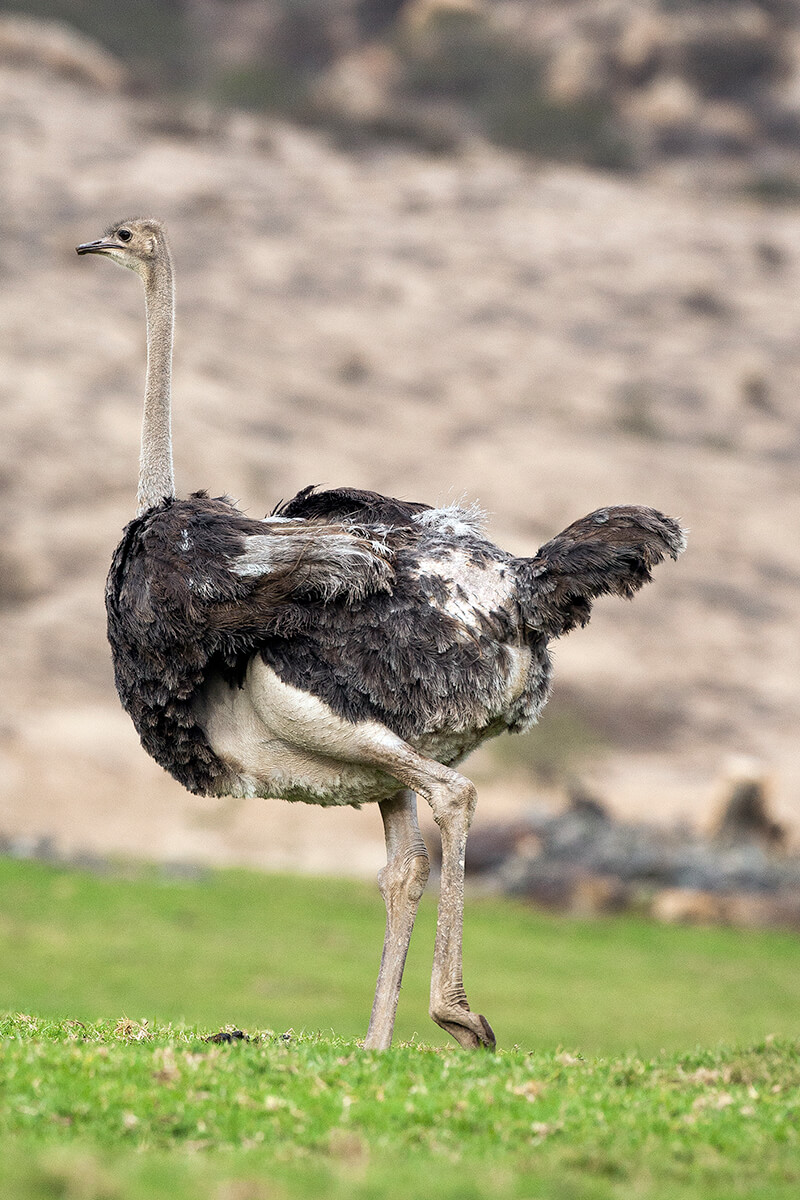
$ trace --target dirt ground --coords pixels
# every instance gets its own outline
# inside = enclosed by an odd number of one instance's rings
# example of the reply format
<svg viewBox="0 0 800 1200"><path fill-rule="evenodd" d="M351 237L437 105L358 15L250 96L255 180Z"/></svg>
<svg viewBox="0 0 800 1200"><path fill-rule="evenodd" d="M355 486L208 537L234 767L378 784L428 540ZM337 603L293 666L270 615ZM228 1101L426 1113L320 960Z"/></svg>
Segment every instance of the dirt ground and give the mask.
<svg viewBox="0 0 800 1200"><path fill-rule="evenodd" d="M479 144L455 156L428 156L399 148L339 150L320 135L258 117L177 112L25 67L0 70L0 832L22 846L47 834L63 850L369 873L382 861L378 811L320 811L273 802L202 801L187 795L146 758L115 697L104 631L103 584L111 551L133 509L144 364L143 304L139 283L102 261L78 259L73 248L122 216L155 215L168 222L179 277L174 409L178 487L230 493L257 516L307 483L350 484L431 502L476 499L490 512L493 535L517 553L528 553L580 514L607 503L646 502L680 517L690 531L690 550L631 603L599 603L590 626L557 646L555 711L577 714L587 737L568 767L619 813L705 821L730 755L754 755L771 775L777 814L800 828L800 538L800 406L800 210L757 206L682 168L637 179L542 165ZM501 749L475 757L482 820L561 793L507 767Z"/></svg>

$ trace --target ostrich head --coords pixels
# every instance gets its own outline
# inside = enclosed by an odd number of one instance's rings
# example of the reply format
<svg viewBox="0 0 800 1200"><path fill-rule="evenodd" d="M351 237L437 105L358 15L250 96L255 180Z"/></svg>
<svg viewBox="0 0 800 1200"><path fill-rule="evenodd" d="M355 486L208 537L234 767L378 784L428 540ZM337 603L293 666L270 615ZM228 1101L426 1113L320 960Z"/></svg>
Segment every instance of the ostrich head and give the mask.
<svg viewBox="0 0 800 1200"><path fill-rule="evenodd" d="M149 218L136 218L112 224L101 239L79 245L76 249L79 255L95 253L110 257L119 264L135 271L144 278L148 275L151 267L166 251L166 239L163 225L157 220Z"/></svg>
<svg viewBox="0 0 800 1200"><path fill-rule="evenodd" d="M101 239L78 245L76 253L103 255L136 272L143 283L147 325L147 360L137 516L169 497L175 496L171 433L171 371L173 340L174 296L172 264L164 228L159 221L149 218L136 218L111 225Z"/></svg>

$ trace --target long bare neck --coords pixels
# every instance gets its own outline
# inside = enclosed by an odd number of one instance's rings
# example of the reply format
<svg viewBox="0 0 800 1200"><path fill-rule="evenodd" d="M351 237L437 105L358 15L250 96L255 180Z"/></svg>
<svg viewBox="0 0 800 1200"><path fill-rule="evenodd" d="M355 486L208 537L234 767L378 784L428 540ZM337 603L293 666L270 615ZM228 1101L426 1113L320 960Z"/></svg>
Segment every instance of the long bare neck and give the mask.
<svg viewBox="0 0 800 1200"><path fill-rule="evenodd" d="M144 279L147 326L147 366L137 505L137 516L175 493L172 453L171 418L171 376L174 310L174 291L172 267L167 246L162 242L157 260L152 263Z"/></svg>

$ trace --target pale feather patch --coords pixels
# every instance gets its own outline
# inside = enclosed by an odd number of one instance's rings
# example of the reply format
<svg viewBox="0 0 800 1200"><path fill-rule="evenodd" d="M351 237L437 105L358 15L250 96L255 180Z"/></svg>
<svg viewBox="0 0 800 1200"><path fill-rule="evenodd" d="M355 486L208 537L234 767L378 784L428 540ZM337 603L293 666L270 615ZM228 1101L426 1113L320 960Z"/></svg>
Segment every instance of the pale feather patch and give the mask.
<svg viewBox="0 0 800 1200"><path fill-rule="evenodd" d="M486 513L474 502L467 507L455 504L426 510L414 515L413 519L416 523L433 532L456 537L482 534L487 520Z"/></svg>
<svg viewBox="0 0 800 1200"><path fill-rule="evenodd" d="M190 591L207 600L214 600L217 595L216 589L208 579L199 578L191 574L188 578L188 587Z"/></svg>
<svg viewBox="0 0 800 1200"><path fill-rule="evenodd" d="M374 540L363 540L346 533L332 533L309 529L308 533L251 535L247 538L244 552L231 561L231 571L243 577L256 577L292 571L298 585L330 599L345 592L359 598L371 591L388 589L392 575L383 544Z"/></svg>
<svg viewBox="0 0 800 1200"><path fill-rule="evenodd" d="M439 606L448 615L463 624L473 628L479 616L490 618L492 613L506 606L513 597L514 581L511 570L505 563L493 560L482 566L476 565L465 552L459 549L448 552L446 559L420 559L417 569L418 574L437 577L447 585L448 597L443 603L432 596L429 601L432 606Z"/></svg>

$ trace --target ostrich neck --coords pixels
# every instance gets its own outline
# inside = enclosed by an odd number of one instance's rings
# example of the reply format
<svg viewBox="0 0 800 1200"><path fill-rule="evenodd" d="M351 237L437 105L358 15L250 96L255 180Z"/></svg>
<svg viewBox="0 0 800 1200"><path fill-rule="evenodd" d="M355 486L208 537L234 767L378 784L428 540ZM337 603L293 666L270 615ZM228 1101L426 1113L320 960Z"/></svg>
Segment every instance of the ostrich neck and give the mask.
<svg viewBox="0 0 800 1200"><path fill-rule="evenodd" d="M169 259L165 257L153 265L144 281L147 325L147 366L137 505L137 516L175 493L172 453L171 420L171 377L174 305L173 276Z"/></svg>

